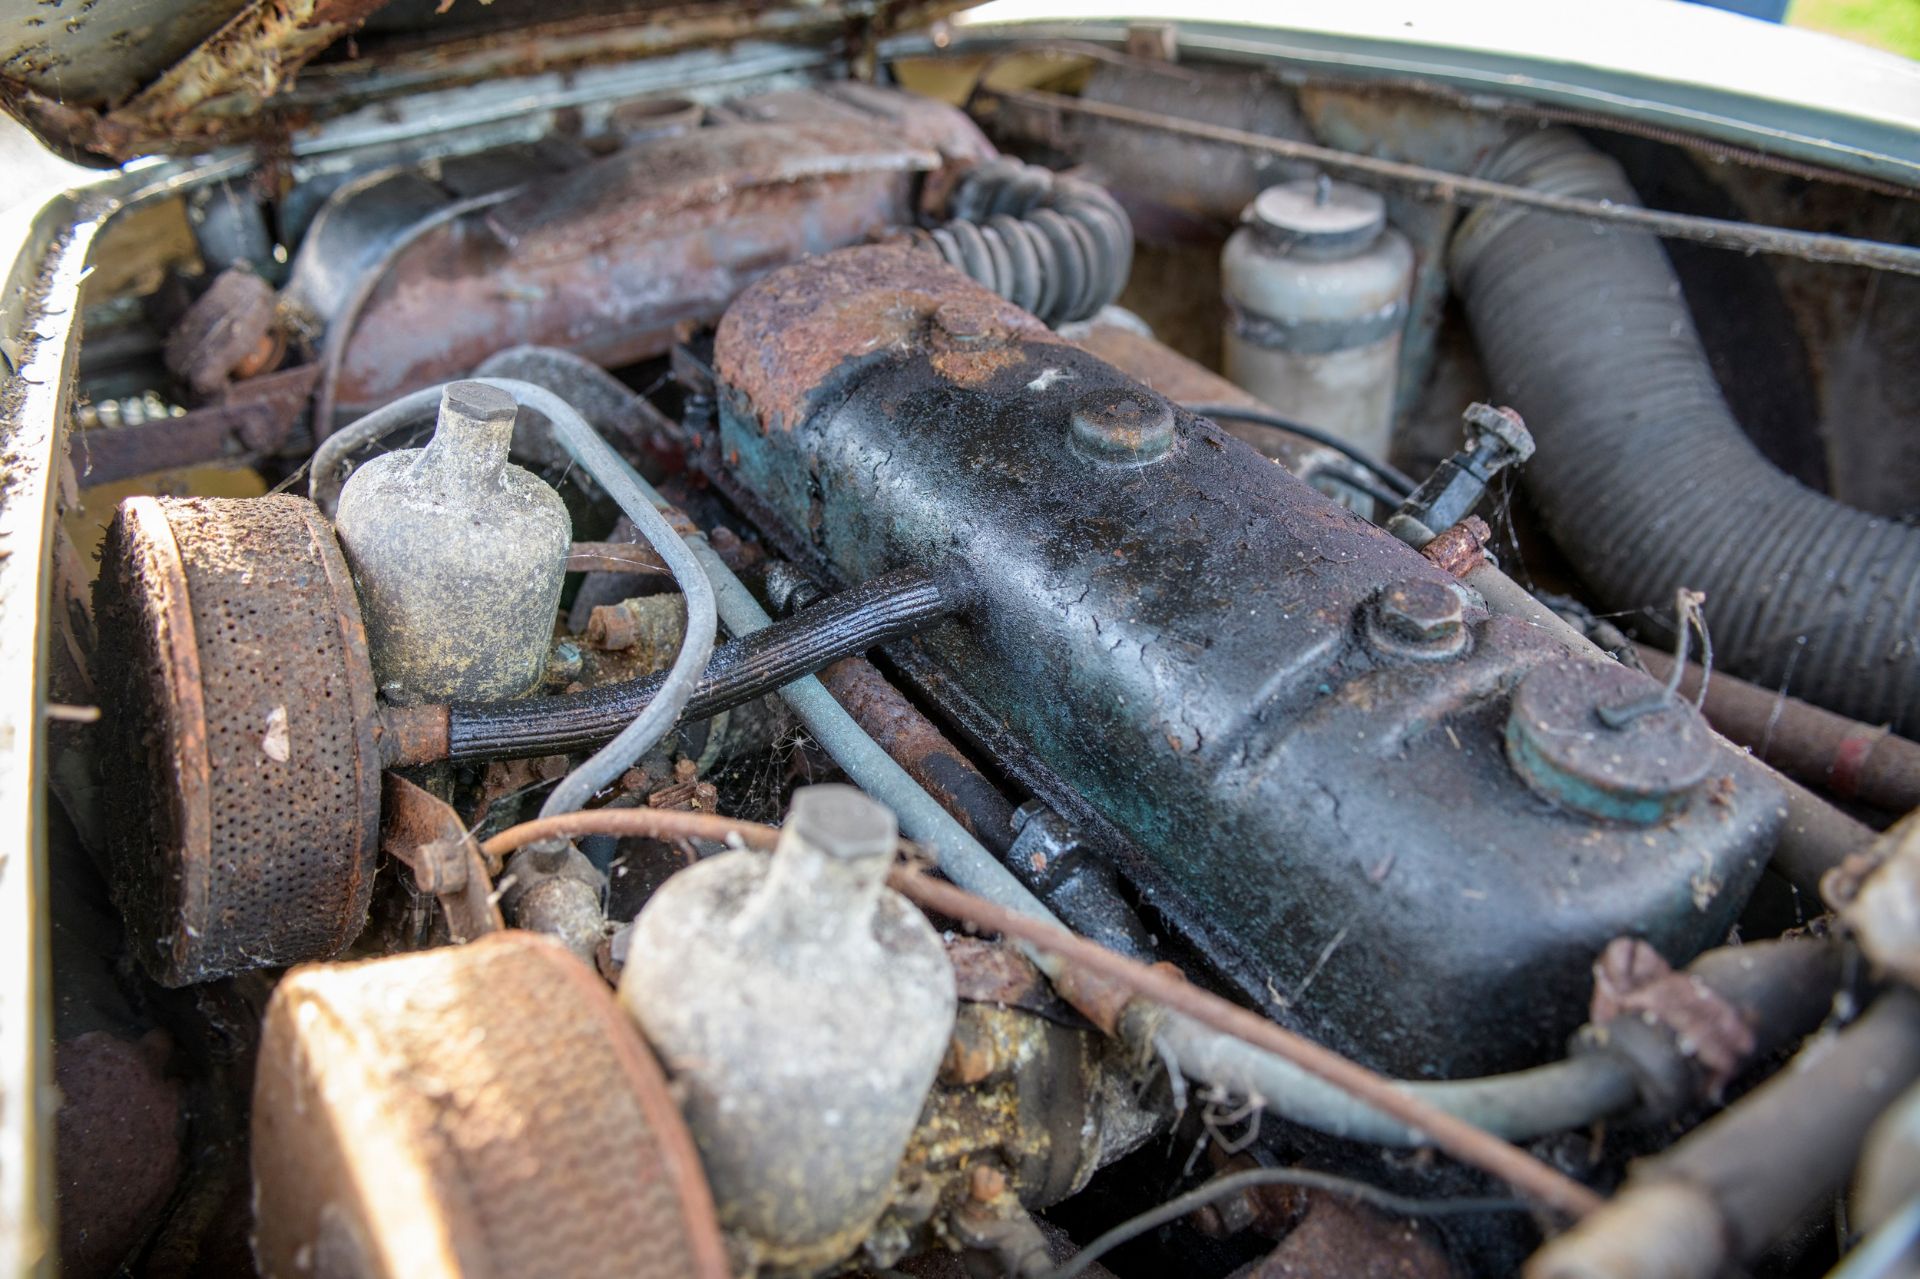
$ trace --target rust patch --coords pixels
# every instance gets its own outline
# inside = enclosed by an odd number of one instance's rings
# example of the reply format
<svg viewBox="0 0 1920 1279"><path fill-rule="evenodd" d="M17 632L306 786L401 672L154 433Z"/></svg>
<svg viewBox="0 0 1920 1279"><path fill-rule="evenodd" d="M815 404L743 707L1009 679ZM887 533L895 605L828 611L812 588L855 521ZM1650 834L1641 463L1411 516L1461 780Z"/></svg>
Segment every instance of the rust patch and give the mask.
<svg viewBox="0 0 1920 1279"><path fill-rule="evenodd" d="M119 708L106 754L114 796L112 845L115 892L141 960L163 984L183 985L252 968L335 954L361 931L370 897L379 805L379 769L372 676L352 583L331 530L306 500L283 496L244 500L136 498L124 504L108 536L96 601L102 643L92 671L105 704Z"/></svg>
<svg viewBox="0 0 1920 1279"><path fill-rule="evenodd" d="M855 721L951 815L993 852L1004 855L1014 836L1012 806L994 784L923 714L868 661L857 657L840 661L820 672L819 678Z"/></svg>
<svg viewBox="0 0 1920 1279"><path fill-rule="evenodd" d="M463 371L507 345L559 345L608 367L667 352L684 326L714 323L742 289L783 263L859 242L909 220L913 175L938 166L940 155L874 128L837 122L774 124L753 122L718 126L642 142L546 184L537 184L485 213L429 231L399 254L363 310L342 360L337 401L344 407L370 407L414 387Z"/></svg>
<svg viewBox="0 0 1920 1279"><path fill-rule="evenodd" d="M102 116L94 126L92 148L122 158L145 148L179 144L183 138L210 135L236 120L245 118L288 86L307 62L388 2L384 0L254 0L130 101Z"/></svg>
<svg viewBox="0 0 1920 1279"><path fill-rule="evenodd" d="M388 767L408 767L445 759L448 752L449 714L446 705L422 705L411 707L384 707L379 714L378 742L383 763Z"/></svg>
<svg viewBox="0 0 1920 1279"><path fill-rule="evenodd" d="M957 994L962 1001L988 1003L1039 1011L1049 1008L1053 1001L1039 971L1019 952L1003 944L957 934L946 942L947 952L955 974Z"/></svg>
<svg viewBox="0 0 1920 1279"><path fill-rule="evenodd" d="M1077 1010L1109 1037L1119 1036L1121 1018L1138 994L1131 986L1077 965L1069 965L1053 982L1055 990ZM1175 965L1163 961L1150 966L1156 970L1183 980L1184 976Z"/></svg>
<svg viewBox="0 0 1920 1279"><path fill-rule="evenodd" d="M731 1273L698 1153L656 1059L600 977L549 939L511 929L475 942L361 963L304 966L284 978L268 1007L254 1091L252 1157L259 1216L255 1251L264 1274L291 1274L318 1269L308 1260L342 1236L384 1250L420 1235L421 1221L441 1226L406 1254L419 1262L412 1272L721 1279Z"/></svg>
<svg viewBox="0 0 1920 1279"><path fill-rule="evenodd" d="M72 431L68 440L68 456L83 487L92 487L172 468L214 462L234 466L264 454L272 454L287 444L316 377L316 366L303 366L262 375L227 387L216 403L192 410L179 417L157 418L136 426Z"/></svg>
<svg viewBox="0 0 1920 1279"><path fill-rule="evenodd" d="M384 783L382 845L388 854L409 867L420 890L436 897L445 911L451 939L460 944L504 928L504 919L493 899L489 865L469 831L451 806L396 774L388 772Z"/></svg>
<svg viewBox="0 0 1920 1279"><path fill-rule="evenodd" d="M803 418L808 395L844 363L887 351L928 350L943 376L962 385L978 385L1024 358L1017 344L1065 344L1042 323L946 265L932 251L899 241L836 251L795 263L748 288L726 312L716 335L715 367L720 380L741 395L765 430L789 429Z"/></svg>
<svg viewBox="0 0 1920 1279"><path fill-rule="evenodd" d="M1470 515L1459 523L1439 533L1421 550L1421 554L1438 567L1460 580L1486 563L1485 549L1491 538L1491 528L1478 516Z"/></svg>
<svg viewBox="0 0 1920 1279"><path fill-rule="evenodd" d="M1624 936L1609 943L1593 967L1594 985L1589 1018L1597 1026L1628 1015L1661 1025L1672 1034L1682 1054L1696 1062L1705 1073L1708 1092L1716 1096L1755 1051L1755 1035L1737 1008L1705 983L1685 972L1676 972L1648 942Z"/></svg>
<svg viewBox="0 0 1920 1279"><path fill-rule="evenodd" d="M272 287L250 270L231 268L221 273L203 295L195 301L166 340L164 358L169 370L187 382L200 396L213 396L233 381L259 374L284 351L284 341L276 331L275 296Z"/></svg>

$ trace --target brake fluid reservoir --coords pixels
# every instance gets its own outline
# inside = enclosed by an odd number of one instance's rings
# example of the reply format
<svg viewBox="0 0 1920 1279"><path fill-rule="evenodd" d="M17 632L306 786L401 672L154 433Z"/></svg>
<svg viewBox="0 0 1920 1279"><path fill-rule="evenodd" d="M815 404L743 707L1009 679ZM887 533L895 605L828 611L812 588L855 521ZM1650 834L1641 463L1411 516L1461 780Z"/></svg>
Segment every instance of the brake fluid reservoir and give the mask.
<svg viewBox="0 0 1920 1279"><path fill-rule="evenodd" d="M543 480L507 461L517 406L510 394L483 382L450 383L443 394L435 434L424 449L397 450L373 459L354 472L341 491L334 524L359 595L376 680L384 697L396 704L458 700L491 701L521 696L539 685L549 649L572 532L563 500Z"/></svg>
<svg viewBox="0 0 1920 1279"><path fill-rule="evenodd" d="M1232 380L1281 414L1332 432L1377 457L1385 458L1390 440L1401 338L1412 277L1413 253L1405 237L1387 225L1384 202L1376 192L1322 178L1270 187L1258 195L1224 249L1221 282L1228 312L1224 344L1225 371Z"/></svg>
<svg viewBox="0 0 1920 1279"><path fill-rule="evenodd" d="M678 872L652 896L634 924L619 993L676 1080L724 1228L753 1240L762 1270L808 1272L848 1257L885 1207L899 1166L953 1031L956 983L943 946L925 916L883 883L894 858L896 827L892 813L850 786L822 785L797 790L773 857L743 851L721 854Z"/></svg>

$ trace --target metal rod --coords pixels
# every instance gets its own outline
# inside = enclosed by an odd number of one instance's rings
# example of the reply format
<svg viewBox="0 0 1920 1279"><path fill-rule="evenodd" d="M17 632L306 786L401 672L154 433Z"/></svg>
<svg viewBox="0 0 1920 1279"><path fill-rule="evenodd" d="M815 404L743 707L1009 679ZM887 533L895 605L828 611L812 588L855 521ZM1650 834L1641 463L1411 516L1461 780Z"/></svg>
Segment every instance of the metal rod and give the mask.
<svg viewBox="0 0 1920 1279"><path fill-rule="evenodd" d="M1904 813L1920 806L1920 744L1893 733L1887 725L1870 725L1715 670L1701 707L1710 723L1730 739L1753 750L1759 758L1799 780L1894 813ZM1674 665L1671 655L1648 645L1635 645L1645 665L1655 676L1670 676ZM1678 683L1678 691L1689 699L1698 695L1704 672L1699 664L1688 662Z"/></svg>
<svg viewBox="0 0 1920 1279"><path fill-rule="evenodd" d="M1544 213L1638 229L1660 236L1738 252L1759 252L1810 261L1920 275L1920 249L1855 238L1627 206L1554 194L1419 165L1373 157L1307 142L1274 137L1133 108L1032 89L981 89L977 100L990 103L996 101L1039 111L1080 115L1261 151L1278 157L1317 164L1331 172L1357 175L1426 192L1463 205L1512 204Z"/></svg>

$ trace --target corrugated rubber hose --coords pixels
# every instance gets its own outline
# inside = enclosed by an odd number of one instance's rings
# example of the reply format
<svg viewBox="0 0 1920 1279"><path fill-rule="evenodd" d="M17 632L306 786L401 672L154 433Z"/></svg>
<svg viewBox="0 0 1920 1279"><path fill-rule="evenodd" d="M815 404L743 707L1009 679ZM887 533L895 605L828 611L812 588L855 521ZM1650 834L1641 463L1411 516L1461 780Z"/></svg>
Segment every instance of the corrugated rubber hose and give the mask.
<svg viewBox="0 0 1920 1279"><path fill-rule="evenodd" d="M945 209L952 220L935 229L914 231L913 236L936 250L952 266L1050 325L1090 318L1117 298L1127 283L1133 255L1131 220L1110 194L1096 184L1003 156L976 167L959 181Z"/></svg>
<svg viewBox="0 0 1920 1279"><path fill-rule="evenodd" d="M1524 479L1555 541L1607 609L1641 610L1657 624L1669 625L1677 588L1702 590L1717 661L1748 679L1910 736L1920 735L1920 530L1845 506L1792 480L1768 462L1743 434L1714 378L1673 267L1652 235L1501 206L1486 206L1467 216L1451 244L1451 270L1496 393L1523 413L1539 445ZM1639 199L1618 166L1568 131L1548 129L1507 146L1483 176L1548 192L1633 205Z"/></svg>

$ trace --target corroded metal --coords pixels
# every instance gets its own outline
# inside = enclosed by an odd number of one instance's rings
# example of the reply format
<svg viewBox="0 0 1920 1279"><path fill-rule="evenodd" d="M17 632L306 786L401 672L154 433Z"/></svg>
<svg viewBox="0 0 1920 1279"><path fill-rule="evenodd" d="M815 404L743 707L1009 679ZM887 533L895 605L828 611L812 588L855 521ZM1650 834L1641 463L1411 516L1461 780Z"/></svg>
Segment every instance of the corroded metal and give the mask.
<svg viewBox="0 0 1920 1279"><path fill-rule="evenodd" d="M1469 515L1457 524L1437 534L1419 550L1424 557L1456 578L1463 579L1486 563L1486 547L1491 537L1491 528L1477 516Z"/></svg>
<svg viewBox="0 0 1920 1279"><path fill-rule="evenodd" d="M1706 1094L1714 1097L1754 1055L1756 1037L1737 1006L1709 984L1686 973L1676 974L1658 951L1640 939L1624 937L1611 942L1594 966L1594 989L1589 1016L1597 1026L1627 1015L1667 1028L1677 1042L1685 1045L1704 1073Z"/></svg>
<svg viewBox="0 0 1920 1279"><path fill-rule="evenodd" d="M449 1279L456 1275L667 1276L721 1279L729 1272L700 1162L657 1062L598 976L546 939L511 930L465 945L357 964L299 968L281 984L269 1006L255 1089L252 1146L257 1212L255 1246L262 1272L274 1279L333 1273Z"/></svg>
<svg viewBox="0 0 1920 1279"><path fill-rule="evenodd" d="M221 273L193 304L167 338L163 354L169 370L186 382L197 394L210 395L225 387L229 381L247 379L265 370L284 353L285 337L276 330L273 287L249 269L231 268Z"/></svg>
<svg viewBox="0 0 1920 1279"><path fill-rule="evenodd" d="M450 940L465 943L506 926L492 895L491 871L474 838L453 807L395 773L387 773L383 785L382 847L387 853L408 866L420 891L436 896L445 912Z"/></svg>
<svg viewBox="0 0 1920 1279"><path fill-rule="evenodd" d="M855 350L877 353L924 350L948 377L963 385L977 385L1025 357L1008 351L1012 341L1066 346L1038 320L980 288L968 288L956 296L953 283L965 280L928 251L904 244L888 244L830 256L812 271L778 273L753 291L750 304L731 308L716 337L715 365L742 405L768 432L789 429L803 420L810 399Z"/></svg>
<svg viewBox="0 0 1920 1279"><path fill-rule="evenodd" d="M1758 757L1803 782L1890 812L1904 813L1920 806L1920 743L1892 732L1888 725L1862 723L1772 689L1749 683L1715 669L1708 679L1698 664L1689 662L1675 691L1689 701L1704 696L1700 708L1714 728L1736 742L1753 749ZM1635 646L1642 662L1655 678L1668 679L1672 670L1672 654L1647 645Z"/></svg>
<svg viewBox="0 0 1920 1279"><path fill-rule="evenodd" d="M140 425L74 431L69 438L68 456L83 487L97 486L163 470L206 463L238 465L285 450L297 451L306 441L298 422L317 375L317 367L308 365L272 372L232 384L213 402L176 417L158 418Z"/></svg>
<svg viewBox="0 0 1920 1279"><path fill-rule="evenodd" d="M93 672L105 705L115 707L105 759L113 798L113 886L140 961L164 984L182 985L254 967L331 956L352 940L363 924L371 891L379 797L374 695L364 632L346 567L326 522L306 500L282 496L245 500L132 498L123 504L108 534L96 599L101 641Z"/></svg>
<svg viewBox="0 0 1920 1279"><path fill-rule="evenodd" d="M857 657L842 660L820 672L820 679L858 724L976 838L995 853L1004 853L1014 840L1013 809L1005 797L946 736L866 659Z"/></svg>
<svg viewBox="0 0 1920 1279"><path fill-rule="evenodd" d="M1661 694L1645 676L1616 665L1562 661L1540 667L1528 674L1514 693L1505 736L1508 760L1535 791L1556 805L1603 820L1650 824L1678 811L1707 777L1712 768L1707 728L1691 705Z"/></svg>
<svg viewBox="0 0 1920 1279"><path fill-rule="evenodd" d="M942 164L941 151L891 134L878 122L763 123L754 121L648 140L507 200L476 223L449 224L427 232L400 252L362 311L343 359L337 399L341 405L368 407L469 368L504 347L530 342L562 346L606 366L618 366L668 350L681 323L712 323L739 289L775 265L863 239L911 220L913 178ZM956 111L950 133L973 129Z"/></svg>

